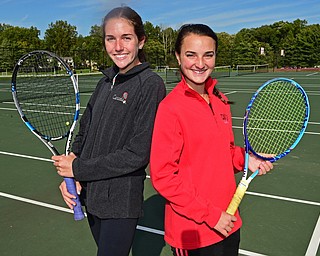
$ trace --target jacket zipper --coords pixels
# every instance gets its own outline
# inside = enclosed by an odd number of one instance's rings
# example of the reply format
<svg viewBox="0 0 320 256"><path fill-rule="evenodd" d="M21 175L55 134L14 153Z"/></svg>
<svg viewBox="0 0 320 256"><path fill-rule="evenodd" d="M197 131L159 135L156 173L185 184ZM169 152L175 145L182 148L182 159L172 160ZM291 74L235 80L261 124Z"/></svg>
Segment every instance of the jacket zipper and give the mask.
<svg viewBox="0 0 320 256"><path fill-rule="evenodd" d="M112 82L111 86L110 91L112 91L116 81L116 77L117 77L119 73L117 73L114 77L112 81Z"/></svg>

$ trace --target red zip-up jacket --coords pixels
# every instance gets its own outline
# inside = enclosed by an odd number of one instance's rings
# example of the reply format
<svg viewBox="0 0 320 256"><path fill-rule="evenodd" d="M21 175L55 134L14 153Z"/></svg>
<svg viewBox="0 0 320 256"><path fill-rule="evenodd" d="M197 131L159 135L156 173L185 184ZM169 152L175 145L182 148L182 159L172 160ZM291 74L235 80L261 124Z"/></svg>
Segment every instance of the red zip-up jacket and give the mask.
<svg viewBox="0 0 320 256"><path fill-rule="evenodd" d="M211 92L218 81L208 78L205 85L210 99L210 105L196 92L188 87L184 79L174 88L160 104L157 112L153 134L150 165L152 185L167 201L165 207L165 239L167 243L176 248L193 249L204 247L221 241L224 237L214 229L221 215L222 211L226 211L228 205L231 200L236 188L236 184L234 174L244 168L244 149L234 145L230 107ZM235 215L237 218L232 233L239 229L242 223L238 211ZM221 93L222 98L228 99Z"/></svg>

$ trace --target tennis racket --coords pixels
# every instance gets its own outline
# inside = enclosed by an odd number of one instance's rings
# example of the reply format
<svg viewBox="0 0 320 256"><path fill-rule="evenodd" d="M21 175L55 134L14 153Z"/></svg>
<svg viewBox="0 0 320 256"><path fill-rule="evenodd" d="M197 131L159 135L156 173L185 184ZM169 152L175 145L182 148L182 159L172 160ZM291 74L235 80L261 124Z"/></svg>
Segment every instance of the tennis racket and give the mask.
<svg viewBox="0 0 320 256"><path fill-rule="evenodd" d="M15 66L13 72L11 89L15 105L19 113L22 120L33 134L46 145L53 155L59 155L58 151L51 142L61 140L66 138L65 153L67 156L70 152L71 141L76 124L79 117L80 107L80 102L77 82L72 72L69 67L61 58L50 52L41 50L31 52L21 57ZM69 192L75 196L74 219L79 220L83 219L84 215L79 198L76 192L75 182L73 178L64 178Z"/></svg>
<svg viewBox="0 0 320 256"><path fill-rule="evenodd" d="M257 90L251 99L246 109L244 118L243 127L245 150L245 165L242 178L232 199L226 212L232 215L234 215L250 183L258 175L258 170L252 173L247 180L248 170L249 154L253 154L258 157L271 162L275 162L288 154L294 149L301 139L306 129L309 118L310 107L307 95L304 90L299 84L292 80L284 78L276 78L266 82Z"/></svg>

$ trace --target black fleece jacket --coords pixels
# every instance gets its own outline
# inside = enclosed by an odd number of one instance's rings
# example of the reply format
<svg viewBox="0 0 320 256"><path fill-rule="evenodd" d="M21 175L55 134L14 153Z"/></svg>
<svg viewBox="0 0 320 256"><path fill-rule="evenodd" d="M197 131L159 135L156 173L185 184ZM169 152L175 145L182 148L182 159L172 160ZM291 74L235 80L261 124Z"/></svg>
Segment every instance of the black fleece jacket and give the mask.
<svg viewBox="0 0 320 256"><path fill-rule="evenodd" d="M82 186L81 197L84 201L88 212L101 218L133 218L140 217L142 213L143 193L143 188L145 176L145 170L149 162L150 149L154 120L158 105L165 96L166 92L163 81L158 75L151 71L148 63L143 63L122 74L118 74L118 68L114 67L103 71L104 76L99 82L91 97L80 121L79 131L72 146L72 150L77 156L72 165L75 178Z"/></svg>

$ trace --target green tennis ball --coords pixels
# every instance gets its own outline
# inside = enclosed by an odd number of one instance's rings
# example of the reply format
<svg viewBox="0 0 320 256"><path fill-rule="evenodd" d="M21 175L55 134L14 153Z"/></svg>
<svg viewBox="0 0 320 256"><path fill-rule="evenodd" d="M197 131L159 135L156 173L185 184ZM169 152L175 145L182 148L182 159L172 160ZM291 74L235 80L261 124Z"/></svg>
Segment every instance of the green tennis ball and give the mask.
<svg viewBox="0 0 320 256"><path fill-rule="evenodd" d="M68 122L66 122L66 126L69 126L71 124Z"/></svg>

